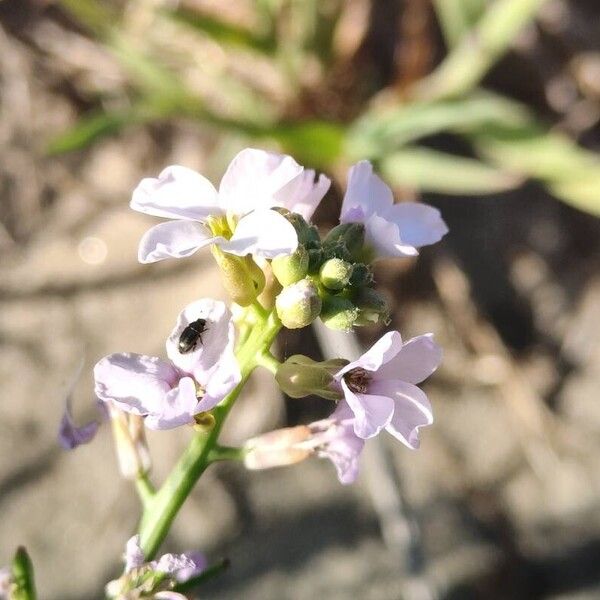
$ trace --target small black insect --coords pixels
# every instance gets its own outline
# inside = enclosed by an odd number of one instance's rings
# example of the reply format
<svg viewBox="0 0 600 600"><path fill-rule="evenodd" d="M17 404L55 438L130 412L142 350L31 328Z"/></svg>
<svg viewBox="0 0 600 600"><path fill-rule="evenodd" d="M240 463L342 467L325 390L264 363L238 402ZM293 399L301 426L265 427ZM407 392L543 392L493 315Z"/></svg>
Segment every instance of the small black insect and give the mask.
<svg viewBox="0 0 600 600"><path fill-rule="evenodd" d="M206 325L207 321L200 318L188 324L181 333L178 344L178 349L181 354L187 353L195 349L198 341L202 344L202 340L201 335L207 330Z"/></svg>

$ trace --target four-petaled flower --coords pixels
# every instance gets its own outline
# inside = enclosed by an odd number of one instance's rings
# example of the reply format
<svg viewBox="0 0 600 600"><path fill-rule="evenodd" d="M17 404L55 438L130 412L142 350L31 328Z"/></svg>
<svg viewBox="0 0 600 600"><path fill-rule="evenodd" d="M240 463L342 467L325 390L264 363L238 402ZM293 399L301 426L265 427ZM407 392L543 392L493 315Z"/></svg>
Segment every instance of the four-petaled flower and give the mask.
<svg viewBox="0 0 600 600"><path fill-rule="evenodd" d="M361 439L367 439L376 435L384 428L408 447L414 449L418 448L419 442L418 433L420 428L434 422L430 403L424 392L416 385L433 373L441 361L442 351L433 339L433 334L420 335L404 343L399 332L393 331L385 334L364 354L338 371L334 377L343 392L345 399L340 403L346 403L354 414L354 431Z"/></svg>
<svg viewBox="0 0 600 600"><path fill-rule="evenodd" d="M392 191L373 171L371 163L367 161L361 161L350 169L347 190L343 200L340 218L341 223L357 222L365 225L365 242L375 254L375 258L382 257L415 256L419 253L417 248L438 242L449 231L438 210L428 205L414 202L404 202L395 204Z"/></svg>
<svg viewBox="0 0 600 600"><path fill-rule="evenodd" d="M145 417L145 425L151 429L170 429L193 421L196 414L212 409L239 383L241 376L233 350L235 339L235 331L230 312L223 302L203 298L188 305L179 316L176 325L166 343L169 362L156 357L130 353L120 353L109 355L98 362L94 370L96 394L100 400L112 403L124 411ZM198 343L192 350L183 354L178 349L179 338L186 327L201 317L206 321L206 329L202 336L202 343Z"/></svg>
<svg viewBox="0 0 600 600"><path fill-rule="evenodd" d="M315 171L306 170L289 156L253 149L245 149L234 158L225 172L217 191L205 177L184 166L170 166L163 170L157 178L144 178L135 190L130 205L133 209L146 214L174 220L158 224L146 232L140 242L138 256L141 263L151 263L171 257L188 257L204 246L216 244L225 252L241 256L250 255L270 259L279 255L294 253L298 244L297 235L293 226L273 207L282 207L309 219L330 186L330 180L322 174L315 183Z"/></svg>

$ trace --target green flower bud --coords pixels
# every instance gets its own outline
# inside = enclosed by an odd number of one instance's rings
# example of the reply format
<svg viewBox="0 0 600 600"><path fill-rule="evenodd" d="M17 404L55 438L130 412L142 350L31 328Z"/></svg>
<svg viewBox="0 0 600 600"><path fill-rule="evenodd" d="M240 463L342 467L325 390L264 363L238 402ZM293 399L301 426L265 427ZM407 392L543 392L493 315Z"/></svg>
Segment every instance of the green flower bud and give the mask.
<svg viewBox="0 0 600 600"><path fill-rule="evenodd" d="M328 260L321 266L320 273L320 280L325 287L332 290L340 290L344 288L348 285L353 269L353 264L338 258L333 258Z"/></svg>
<svg viewBox="0 0 600 600"><path fill-rule="evenodd" d="M351 301L346 298L333 296L328 296L323 303L323 308L320 317L323 323L329 328L337 330L350 331L359 315L359 310Z"/></svg>
<svg viewBox="0 0 600 600"><path fill-rule="evenodd" d="M272 209L280 212L292 225L295 229L298 237L299 244L310 246L320 242L320 238L317 229L313 226L309 225L306 221L300 214L287 211L287 209L277 208Z"/></svg>
<svg viewBox="0 0 600 600"><path fill-rule="evenodd" d="M288 286L304 278L308 272L309 260L309 253L303 245L299 245L296 251L290 255L284 255L274 258L271 263L272 270L275 276L282 286Z"/></svg>
<svg viewBox="0 0 600 600"><path fill-rule="evenodd" d="M362 263L354 263L352 273L350 277L350 282L349 282L352 287L359 287L368 286L372 284L374 280L373 274L371 269L369 266Z"/></svg>
<svg viewBox="0 0 600 600"><path fill-rule="evenodd" d="M285 287L277 297L275 304L277 313L284 326L290 329L301 328L310 324L320 313L322 304L317 287L311 279L303 279L289 286Z"/></svg>
<svg viewBox="0 0 600 600"><path fill-rule="evenodd" d="M308 272L312 274L317 273L324 259L324 255L323 250L320 246L316 248L310 249L308 250L309 258Z"/></svg>
<svg viewBox="0 0 600 600"><path fill-rule="evenodd" d="M364 244L365 236L365 228L363 224L359 223L341 223L330 231L324 241L324 245L328 246L340 243L344 245L351 256L357 256L361 251Z"/></svg>
<svg viewBox="0 0 600 600"><path fill-rule="evenodd" d="M323 244L323 260L328 260L334 258L338 258L352 263L352 255L347 246L342 240L336 240L331 242Z"/></svg>
<svg viewBox="0 0 600 600"><path fill-rule="evenodd" d="M278 369L275 377L282 391L292 398L299 398L309 395L314 394L329 400L339 400L342 395L340 391L330 387L333 380L333 375L348 363L343 359L337 359L321 362L317 362L303 355L294 355L286 360Z"/></svg>
<svg viewBox="0 0 600 600"><path fill-rule="evenodd" d="M382 322L387 325L390 320L390 312L385 297L373 288L361 288L355 298L355 302L359 309L359 315L354 325L361 326L375 324Z"/></svg>
<svg viewBox="0 0 600 600"><path fill-rule="evenodd" d="M233 301L241 306L247 306L252 303L263 288L265 281L264 276L258 267L250 257L240 257L221 251L218 246L213 245L211 250L216 261L220 269L223 285ZM259 274L259 270L262 275L262 280Z"/></svg>

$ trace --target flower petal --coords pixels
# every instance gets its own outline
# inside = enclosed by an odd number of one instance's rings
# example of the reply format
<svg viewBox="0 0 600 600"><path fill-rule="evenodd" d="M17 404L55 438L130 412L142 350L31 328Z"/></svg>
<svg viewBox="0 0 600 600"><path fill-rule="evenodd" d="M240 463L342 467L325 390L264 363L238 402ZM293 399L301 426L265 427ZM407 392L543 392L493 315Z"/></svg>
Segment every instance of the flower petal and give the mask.
<svg viewBox="0 0 600 600"><path fill-rule="evenodd" d="M145 264L155 262L169 258L184 258L190 256L202 247L222 241L224 238L213 236L209 228L198 222L180 220L161 223L149 229L141 238L138 250L138 261Z"/></svg>
<svg viewBox="0 0 600 600"><path fill-rule="evenodd" d="M337 372L334 377L339 381L343 375L356 368L361 368L370 371L378 371L382 365L389 361L401 351L402 347L402 340L399 331L392 331L386 333L365 352L356 360L350 363Z"/></svg>
<svg viewBox="0 0 600 600"><path fill-rule="evenodd" d="M219 194L223 208L234 215L243 215L260 208L265 209L279 204L275 197L276 193L302 173L303 169L292 157L256 149L249 148L239 152L229 165L221 181L219 188Z"/></svg>
<svg viewBox="0 0 600 600"><path fill-rule="evenodd" d="M165 394L162 402L156 407L154 411L149 413L144 420L145 424L149 429L156 430L166 430L193 422L193 417L197 410L198 400L196 394L196 385L194 381L191 377L185 377L180 380L178 385Z"/></svg>
<svg viewBox="0 0 600 600"><path fill-rule="evenodd" d="M204 220L210 215L217 215L223 213L216 190L210 181L198 173L186 167L176 165L165 168L160 174L158 178L144 178L134 191L130 205L132 209L147 214L160 217L177 219Z"/></svg>
<svg viewBox="0 0 600 600"><path fill-rule="evenodd" d="M96 435L99 425L98 421L93 421L81 426L76 426L73 420L71 410L71 397L69 396L66 401L66 405L59 429L58 441L63 448L69 450L74 449L79 446L90 442Z"/></svg>
<svg viewBox="0 0 600 600"><path fill-rule="evenodd" d="M219 243L220 248L225 252L241 256L250 255L271 259L281 255L293 254L298 245L297 233L290 222L277 212L272 210L255 210L241 219L238 223L231 239L227 242Z"/></svg>
<svg viewBox="0 0 600 600"><path fill-rule="evenodd" d="M401 238L398 225L394 222L376 214L372 214L365 222L365 243L374 250L376 254L376 258L391 257L403 257L418 256L418 251L413 246L404 242Z"/></svg>
<svg viewBox="0 0 600 600"><path fill-rule="evenodd" d="M116 353L101 359L94 367L95 387L95 392L98 398L104 402L113 401L121 409L127 412L144 416L151 413L159 413L166 395L177 382L179 377L177 371L170 364L155 357L129 353Z"/></svg>
<svg viewBox="0 0 600 600"><path fill-rule="evenodd" d="M368 394L354 394L348 387L343 379L341 383L344 393L345 399L355 415L355 419L353 423L354 431L359 438L366 439L373 437L379 433L382 429L388 425L394 412L394 401L389 397L380 395Z"/></svg>
<svg viewBox="0 0 600 600"><path fill-rule="evenodd" d="M300 214L306 221L310 221L313 214L322 199L330 188L331 182L329 178L322 174L315 183L315 172L312 170L305 170L281 190L275 194L275 196L280 206L286 208L291 212Z"/></svg>
<svg viewBox="0 0 600 600"><path fill-rule="evenodd" d="M431 375L438 367L442 358L442 348L434 341L433 334L429 333L411 339L404 344L401 350L377 371L376 380L393 379L405 381L414 384L418 384Z"/></svg>
<svg viewBox="0 0 600 600"><path fill-rule="evenodd" d="M394 202L392 191L373 171L373 167L369 161L363 160L354 165L349 171L347 189L342 205L340 221L345 222L355 221L357 216L361 214L365 220L374 213L382 213L390 207ZM361 208L361 211L351 210Z"/></svg>
<svg viewBox="0 0 600 600"><path fill-rule="evenodd" d="M135 535L128 540L124 554L125 566L125 572L128 573L132 570L141 567L145 562L145 558L140 543L140 535Z"/></svg>
<svg viewBox="0 0 600 600"><path fill-rule="evenodd" d="M417 248L438 242L448 231L448 227L442 218L439 210L429 205L412 202L403 202L392 206L382 215L392 221L398 226L400 238L405 246L413 246Z"/></svg>
<svg viewBox="0 0 600 600"><path fill-rule="evenodd" d="M181 555L187 560L190 561L190 565L179 569L174 574L176 580L181 583L185 582L194 577L196 577L206 569L208 565L208 561L203 553L196 551L188 552Z"/></svg>
<svg viewBox="0 0 600 600"><path fill-rule="evenodd" d="M412 384L397 380L376 381L371 386L376 393L388 395L395 401L394 412L391 422L385 427L391 434L411 449L417 449L419 445L419 428L433 423L433 417L431 405L425 393L419 388Z"/></svg>

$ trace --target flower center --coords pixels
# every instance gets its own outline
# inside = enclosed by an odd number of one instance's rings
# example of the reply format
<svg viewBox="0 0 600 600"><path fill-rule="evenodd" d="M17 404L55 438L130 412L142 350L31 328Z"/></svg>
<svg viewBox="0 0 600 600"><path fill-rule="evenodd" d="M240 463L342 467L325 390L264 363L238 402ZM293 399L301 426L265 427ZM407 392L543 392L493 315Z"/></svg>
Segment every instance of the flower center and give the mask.
<svg viewBox="0 0 600 600"><path fill-rule="evenodd" d="M371 380L370 372L362 368L358 367L358 368L353 369L344 375L344 379L350 390L356 393L366 393L368 389L368 386Z"/></svg>

